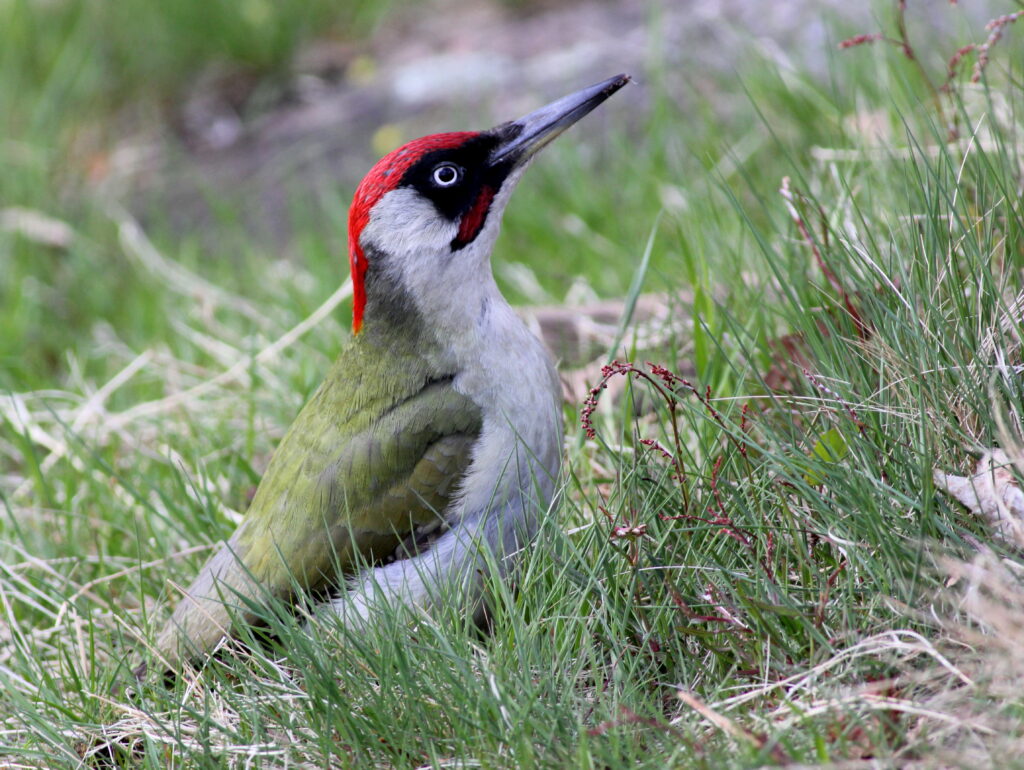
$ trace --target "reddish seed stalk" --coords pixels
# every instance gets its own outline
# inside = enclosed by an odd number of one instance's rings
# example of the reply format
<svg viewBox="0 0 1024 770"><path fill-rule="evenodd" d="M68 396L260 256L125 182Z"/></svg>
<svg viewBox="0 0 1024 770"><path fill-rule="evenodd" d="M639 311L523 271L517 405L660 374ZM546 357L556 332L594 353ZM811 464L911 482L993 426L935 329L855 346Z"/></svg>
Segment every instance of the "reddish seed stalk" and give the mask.
<svg viewBox="0 0 1024 770"><path fill-rule="evenodd" d="M991 20L985 27L990 33L986 41L977 47L978 55L970 82L979 82L989 62L990 49L1002 38L1005 28L1016 21L1024 14L1024 10L1004 15Z"/></svg>
<svg viewBox="0 0 1024 770"><path fill-rule="evenodd" d="M941 88L941 90L948 93L954 82L960 65L965 57L970 53L976 50L977 46L974 44L968 44L957 50L947 63L947 77L945 82Z"/></svg>
<svg viewBox="0 0 1024 770"><path fill-rule="evenodd" d="M855 325L859 338L863 340L870 336L870 330L855 307L849 294L842 285L837 276L827 264L796 205L796 196L790 188L790 179L787 175L783 180L779 191L783 198L792 220L797 227L804 241L810 249L820 269L832 288L839 294L842 301Z"/></svg>
<svg viewBox="0 0 1024 770"><path fill-rule="evenodd" d="M672 461L676 477L680 480L685 497L686 493L685 472L682 462L682 445L678 427L677 414L678 402L670 381L660 375L661 383L647 372L627 362L620 362L616 360L602 368L602 377L598 384L591 388L584 402L580 417L582 426L588 438L596 438L596 432L592 422L592 416L597 407L601 391L606 389L611 377L635 375L647 381L666 402L669 408L675 453L671 453L662 446L661 449ZM656 375L655 365L649 364Z"/></svg>
<svg viewBox="0 0 1024 770"><path fill-rule="evenodd" d="M679 389L690 391L742 457L747 458L746 440L749 429L749 405L742 406L738 437L726 424L720 412L715 408L710 387L699 390L694 384L663 366L647 361L646 369L616 360L602 368L600 381L590 389L581 410L580 422L589 439L597 437L593 419L601 394L614 376L635 376L648 383L669 407L674 452L655 439L639 439L640 444L649 448L671 464L673 471L672 477L678 482L683 495L683 514L676 516L658 514L661 521L685 520L701 522L717 528L718 533L734 540L749 551L760 564L769 580L776 582L769 565L774 549L774 540L770 531L767 537L767 559L757 553L760 541L753 533L738 526L729 515L719 482L725 457L721 453L715 460L709 482L713 505L704 517L688 513L690 506L685 470L682 460L683 448L678 422ZM609 539L613 541L626 540L629 544L626 550L626 558L633 567L639 563L640 541L647 537L647 525L640 523L618 524L607 508L599 506L611 526ZM731 622L726 618L707 616L704 621Z"/></svg>
<svg viewBox="0 0 1024 770"><path fill-rule="evenodd" d="M859 418L858 414L854 409L839 393L823 384L818 377L805 368L802 371L804 375L813 386L837 401L845 410L862 435L864 435L866 428L865 424Z"/></svg>
<svg viewBox="0 0 1024 770"><path fill-rule="evenodd" d="M884 36L880 33L863 33L842 41L838 44L838 48L842 49L846 49L878 41L885 40ZM889 42L897 42L895 41L886 41Z"/></svg>
<svg viewBox="0 0 1024 770"><path fill-rule="evenodd" d="M896 39L880 33L863 33L842 41L837 45L842 50L876 42L884 42L899 47L906 58L916 66L932 96L939 118L948 130L948 141L955 141L959 135L956 110L952 110L953 122L947 121L942 96L950 97L963 60L970 53L977 53L970 80L974 84L980 81L989 63L991 50L1003 36L1006 28L1024 16L1024 10L1003 15L990 20L986 26L989 35L984 42L964 45L948 59L945 81L937 88L916 54L908 34L906 20L906 0L896 0ZM949 0L949 6L957 5L956 0Z"/></svg>

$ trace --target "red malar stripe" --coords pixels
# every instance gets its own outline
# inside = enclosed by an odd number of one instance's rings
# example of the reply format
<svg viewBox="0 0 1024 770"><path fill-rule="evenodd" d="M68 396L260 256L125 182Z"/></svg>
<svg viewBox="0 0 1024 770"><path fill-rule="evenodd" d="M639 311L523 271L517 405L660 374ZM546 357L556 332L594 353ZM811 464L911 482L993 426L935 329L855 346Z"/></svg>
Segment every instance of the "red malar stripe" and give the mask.
<svg viewBox="0 0 1024 770"><path fill-rule="evenodd" d="M462 218L455 245L457 248L461 248L474 240L481 230L494 197L495 193L494 189L485 185L481 189L475 202Z"/></svg>

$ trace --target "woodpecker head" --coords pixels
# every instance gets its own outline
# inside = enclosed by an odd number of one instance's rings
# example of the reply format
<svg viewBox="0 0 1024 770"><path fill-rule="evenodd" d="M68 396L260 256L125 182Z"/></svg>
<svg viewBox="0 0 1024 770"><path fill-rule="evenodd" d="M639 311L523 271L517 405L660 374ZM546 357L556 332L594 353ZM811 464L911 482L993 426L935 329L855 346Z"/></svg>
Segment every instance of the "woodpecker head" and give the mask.
<svg viewBox="0 0 1024 770"><path fill-rule="evenodd" d="M373 167L357 188L349 213L349 250L354 291L353 332L360 332L368 293L383 278L409 292L413 297L433 291L450 292L460 287L440 277L454 271L471 281L487 263L505 205L520 176L537 152L630 81L627 75L620 75L563 98L529 114L486 131L444 133L419 138L388 154Z"/></svg>

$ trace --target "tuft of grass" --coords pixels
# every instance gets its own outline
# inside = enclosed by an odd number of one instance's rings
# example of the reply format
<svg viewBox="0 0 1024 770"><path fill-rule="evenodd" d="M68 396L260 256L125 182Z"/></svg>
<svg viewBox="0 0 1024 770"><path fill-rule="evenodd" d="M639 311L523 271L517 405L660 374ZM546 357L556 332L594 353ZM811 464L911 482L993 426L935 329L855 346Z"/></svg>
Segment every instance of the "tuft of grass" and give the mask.
<svg viewBox="0 0 1024 770"><path fill-rule="evenodd" d="M311 225L303 237L307 262L287 261L240 232L234 260L211 260L192 242L154 231L84 195L62 209L46 161L2 183L21 190L20 203L60 212L77 234L64 250L0 232L2 361L0 371L0 755L14 764L60 767L270 766L725 767L860 762L1000 765L1015 762L1021 742L1021 556L932 485L933 471L974 467L972 453L996 445L1018 453L1022 434L1020 273L1024 265L1019 47L1007 22L978 84L967 67L943 89L945 73L905 55L905 28L835 53L828 85L763 60L740 63L746 93L724 108L651 71L651 111L628 125L609 114L608 146L576 148L566 140L532 170L511 209L495 263L520 265L500 277L511 295L620 294L691 287L655 348L626 326L587 404L567 404L565 494L508 582L490 582L491 626L482 634L453 606L431 618L395 606L360 632L327 620L310 625L274 606L263 611L276 642L249 638L172 683L131 681L130 673L166 612L171 586L187 583L217 540L233 530L276 442L347 334L333 234ZM61 112L55 92L82 56L85 32L49 52L52 78L27 81L41 111ZM322 221L343 221L344 199L334 205ZM79 7L69 29L100 12ZM15 13L45 12L16 1Z"/></svg>

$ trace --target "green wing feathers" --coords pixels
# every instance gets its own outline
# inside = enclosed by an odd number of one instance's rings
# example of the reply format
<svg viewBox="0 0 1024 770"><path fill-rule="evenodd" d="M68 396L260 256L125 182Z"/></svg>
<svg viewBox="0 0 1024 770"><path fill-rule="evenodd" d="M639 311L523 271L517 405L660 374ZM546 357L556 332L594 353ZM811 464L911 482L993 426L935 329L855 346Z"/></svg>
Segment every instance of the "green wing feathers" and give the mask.
<svg viewBox="0 0 1024 770"><path fill-rule="evenodd" d="M242 608L267 596L288 598L296 583L313 590L337 582L337 568L350 569L357 556L373 560L385 558L419 529L437 523L457 489L471 459L471 449L481 430L481 410L469 399L453 390L449 378L431 379L422 366L401 377L388 377L388 391L371 398L361 387L368 372L360 366L360 351L349 348L288 431L275 453L242 524L190 585L157 642L157 651L173 667L181 658L208 653L230 630L232 619L252 620Z"/></svg>

